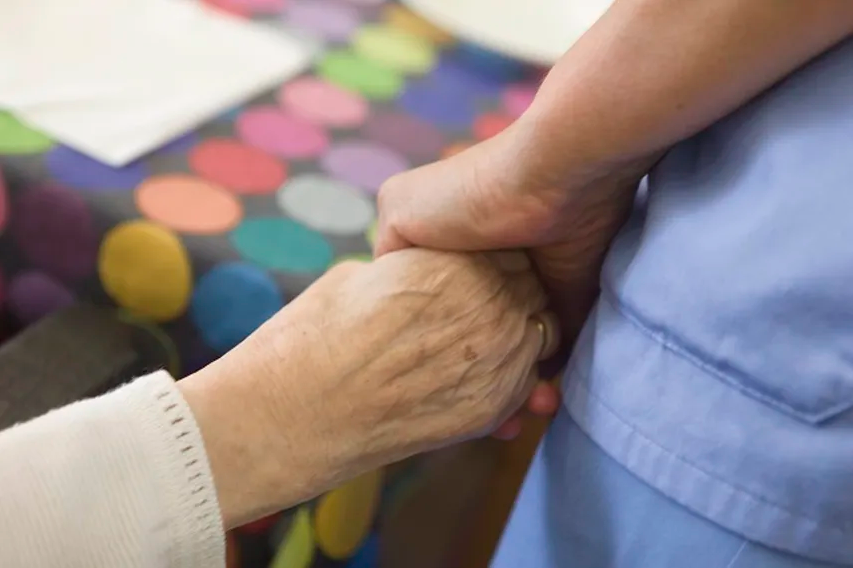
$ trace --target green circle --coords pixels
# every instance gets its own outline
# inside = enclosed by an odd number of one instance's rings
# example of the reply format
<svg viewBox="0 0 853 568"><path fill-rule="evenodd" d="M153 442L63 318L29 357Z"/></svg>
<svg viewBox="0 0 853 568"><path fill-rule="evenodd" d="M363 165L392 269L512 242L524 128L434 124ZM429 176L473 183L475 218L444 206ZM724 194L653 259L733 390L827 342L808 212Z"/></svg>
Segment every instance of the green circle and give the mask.
<svg viewBox="0 0 853 568"><path fill-rule="evenodd" d="M350 51L335 51L327 54L319 63L317 68L319 75L329 81L349 90L358 92L368 98L382 100L392 99L398 95L403 87L404 83L400 74L377 63L360 56Z"/></svg>
<svg viewBox="0 0 853 568"><path fill-rule="evenodd" d="M134 327L147 334L156 341L163 350L166 357L167 371L176 379L182 378L182 366L179 352L174 342L166 332L156 325L152 323L138 318L131 313L124 310L119 310L117 319L126 324Z"/></svg>
<svg viewBox="0 0 853 568"><path fill-rule="evenodd" d="M44 134L25 125L8 112L0 111L0 154L34 154L41 153L47 150L53 145L53 141Z"/></svg>
<svg viewBox="0 0 853 568"><path fill-rule="evenodd" d="M399 29L382 26L374 25L363 27L356 36L353 42L353 48L356 54L387 68L405 73L425 73L434 66L436 59L435 51L429 43L424 40Z"/></svg>
<svg viewBox="0 0 853 568"><path fill-rule="evenodd" d="M231 233L231 242L243 257L264 267L271 269L297 273L312 273L321 272L329 266L333 258L333 251L331 246L321 234L289 219L272 217L247 219Z"/></svg>
<svg viewBox="0 0 853 568"><path fill-rule="evenodd" d="M378 221L374 219L374 221L368 228L365 234L365 238L367 242L372 246L370 247L375 247L378 235Z"/></svg>

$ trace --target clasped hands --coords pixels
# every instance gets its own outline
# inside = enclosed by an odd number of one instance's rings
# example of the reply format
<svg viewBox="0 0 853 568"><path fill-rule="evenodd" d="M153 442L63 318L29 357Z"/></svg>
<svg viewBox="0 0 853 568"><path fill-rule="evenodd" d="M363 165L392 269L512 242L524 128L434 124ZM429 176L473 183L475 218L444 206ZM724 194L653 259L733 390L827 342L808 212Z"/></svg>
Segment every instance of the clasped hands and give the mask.
<svg viewBox="0 0 853 568"><path fill-rule="evenodd" d="M539 414L552 414L559 404L555 385L539 380L537 363L560 347L565 355L597 295L600 266L607 247L630 210L636 185L649 163L645 160L607 168L574 168L536 137L537 129L524 116L502 134L453 157L397 176L387 181L379 193L379 227L374 262L338 264L223 358L181 383L205 435L225 523L232 526L308 499L367 470L454 442L491 434L508 439L520 431L522 407ZM250 415L235 433L223 413Z"/></svg>

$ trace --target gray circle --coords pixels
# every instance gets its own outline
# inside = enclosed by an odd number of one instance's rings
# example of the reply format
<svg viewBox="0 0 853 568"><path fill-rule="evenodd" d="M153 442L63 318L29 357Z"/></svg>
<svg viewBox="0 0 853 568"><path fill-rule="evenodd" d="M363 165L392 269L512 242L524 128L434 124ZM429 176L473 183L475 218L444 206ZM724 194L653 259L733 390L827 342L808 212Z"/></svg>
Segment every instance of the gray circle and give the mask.
<svg viewBox="0 0 853 568"><path fill-rule="evenodd" d="M348 235L363 234L370 226L376 216L374 204L356 188L344 182L316 174L307 174L291 179L281 187L277 194L277 202L287 215L313 229L335 235Z"/></svg>

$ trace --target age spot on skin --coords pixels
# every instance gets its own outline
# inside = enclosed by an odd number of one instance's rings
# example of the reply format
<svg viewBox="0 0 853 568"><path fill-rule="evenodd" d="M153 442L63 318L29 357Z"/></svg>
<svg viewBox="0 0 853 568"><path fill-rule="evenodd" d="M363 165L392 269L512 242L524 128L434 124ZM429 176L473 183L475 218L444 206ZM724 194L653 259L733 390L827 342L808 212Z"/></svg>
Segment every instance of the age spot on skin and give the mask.
<svg viewBox="0 0 853 568"><path fill-rule="evenodd" d="M472 349L470 345L466 345L464 349L464 357L465 361L470 362L477 360L478 356L477 352Z"/></svg>

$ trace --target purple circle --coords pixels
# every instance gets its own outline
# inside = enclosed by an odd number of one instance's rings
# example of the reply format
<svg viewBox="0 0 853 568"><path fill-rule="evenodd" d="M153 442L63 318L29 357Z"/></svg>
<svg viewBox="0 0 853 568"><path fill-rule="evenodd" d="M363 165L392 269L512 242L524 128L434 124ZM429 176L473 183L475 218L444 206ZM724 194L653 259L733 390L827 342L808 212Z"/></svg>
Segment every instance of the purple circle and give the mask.
<svg viewBox="0 0 853 568"><path fill-rule="evenodd" d="M146 178L146 172L141 163L135 162L123 167L111 167L65 146L57 146L46 155L46 165L53 178L67 186L79 189L104 191L117 190L129 190L134 188Z"/></svg>
<svg viewBox="0 0 853 568"><path fill-rule="evenodd" d="M495 78L484 73L483 70L462 60L453 54L445 54L433 70L428 76L429 80L444 89L466 94L470 97L493 97L498 95L505 86L505 82L496 80Z"/></svg>
<svg viewBox="0 0 853 568"><path fill-rule="evenodd" d="M349 141L333 146L322 159L322 164L325 170L333 176L375 194L384 181L390 177L407 169L409 165L404 158L397 153L383 146L365 141Z"/></svg>
<svg viewBox="0 0 853 568"><path fill-rule="evenodd" d="M402 153L416 160L432 160L437 159L446 143L445 138L439 130L431 124L407 114L394 111L376 113L370 117L363 130L366 136L372 140L388 147L397 149Z"/></svg>
<svg viewBox="0 0 853 568"><path fill-rule="evenodd" d="M411 83L404 91L398 100L399 106L410 114L427 122L447 129L464 130L470 128L477 111L475 99L457 86L434 81L427 79Z"/></svg>
<svg viewBox="0 0 853 568"><path fill-rule="evenodd" d="M96 264L98 241L89 210L81 197L73 192L54 186L35 186L22 193L16 201L14 212L10 219L11 235L24 258L33 266L63 281L74 281L93 275Z"/></svg>
<svg viewBox="0 0 853 568"><path fill-rule="evenodd" d="M48 275L37 271L29 271L18 274L9 284L7 299L9 310L21 323L30 324L52 313L75 303L75 297L68 289Z"/></svg>
<svg viewBox="0 0 853 568"><path fill-rule="evenodd" d="M329 41L346 41L360 25L360 20L357 10L352 6L329 0L298 0L289 5L285 13L286 22L298 29L307 31Z"/></svg>
<svg viewBox="0 0 853 568"><path fill-rule="evenodd" d="M186 153L196 145L199 140L199 136L195 132L191 132L174 139L164 145L157 150L157 154L177 154Z"/></svg>

